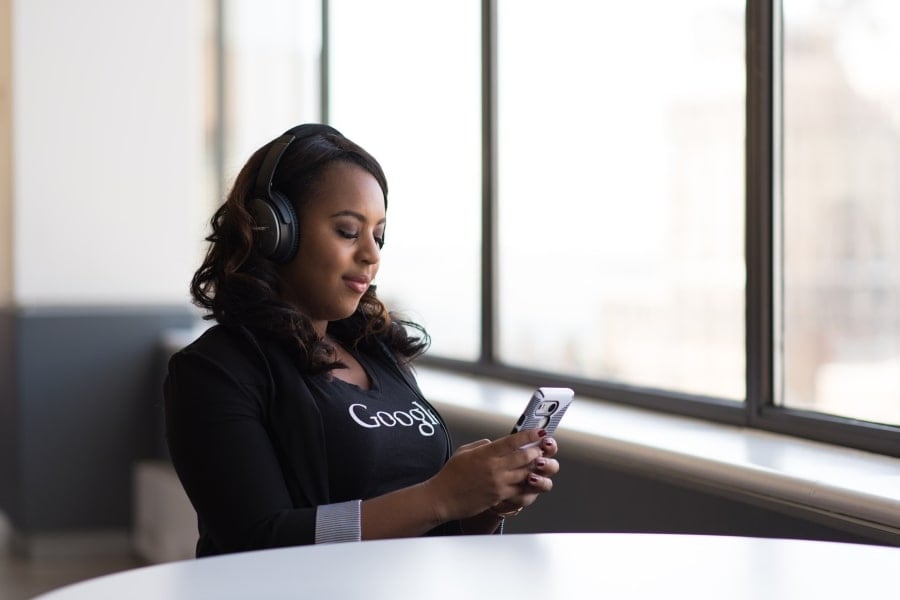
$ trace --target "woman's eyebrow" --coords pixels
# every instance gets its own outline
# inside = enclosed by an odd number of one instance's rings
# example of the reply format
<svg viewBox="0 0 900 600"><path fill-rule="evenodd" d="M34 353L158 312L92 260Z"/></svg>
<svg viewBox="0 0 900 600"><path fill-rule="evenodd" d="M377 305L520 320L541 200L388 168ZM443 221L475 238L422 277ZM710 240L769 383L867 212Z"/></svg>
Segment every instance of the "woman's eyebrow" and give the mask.
<svg viewBox="0 0 900 600"><path fill-rule="evenodd" d="M339 217L348 216L352 217L364 223L367 221L366 217L361 213L349 209L340 211L331 215L330 218L335 218ZM375 224L381 224L386 222L386 216L380 220Z"/></svg>

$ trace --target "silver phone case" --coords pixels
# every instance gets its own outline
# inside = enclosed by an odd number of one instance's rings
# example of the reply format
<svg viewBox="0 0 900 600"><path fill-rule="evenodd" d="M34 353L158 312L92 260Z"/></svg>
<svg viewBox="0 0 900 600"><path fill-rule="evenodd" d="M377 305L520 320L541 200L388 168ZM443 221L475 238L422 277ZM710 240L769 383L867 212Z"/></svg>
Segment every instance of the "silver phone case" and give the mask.
<svg viewBox="0 0 900 600"><path fill-rule="evenodd" d="M573 399L574 393L572 389L566 388L540 387L534 393L516 423L511 433L544 427L549 437L553 434ZM545 404L545 410L539 410L542 404L557 402L555 409L549 415Z"/></svg>

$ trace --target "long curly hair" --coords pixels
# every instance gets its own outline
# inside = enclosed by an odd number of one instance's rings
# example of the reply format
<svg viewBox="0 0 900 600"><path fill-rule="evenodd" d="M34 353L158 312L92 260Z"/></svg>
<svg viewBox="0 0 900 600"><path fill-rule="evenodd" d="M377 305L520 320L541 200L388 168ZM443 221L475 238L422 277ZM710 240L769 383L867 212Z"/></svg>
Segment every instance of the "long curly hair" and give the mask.
<svg viewBox="0 0 900 600"><path fill-rule="evenodd" d="M298 367L311 375L346 366L337 361L334 348L317 335L309 318L283 298L283 285L275 264L258 250L254 235L255 222L247 206L255 193L257 177L272 141L256 151L240 171L226 200L215 212L210 222L213 231L206 239L210 244L203 263L193 276L190 289L194 304L210 312L204 319L215 319L219 324L246 327L255 333L282 341L296 356ZM387 209L388 185L381 166L368 152L328 125L306 124L289 130L296 138L283 153L273 176L272 187L288 198L301 222L307 205L314 195L316 185L327 167L338 161L348 162L362 167L376 179L383 192ZM329 333L344 343L360 348L383 342L404 366L426 351L430 340L422 326L393 315L376 296L375 287L371 286L363 295L354 314L345 319L329 323Z"/></svg>

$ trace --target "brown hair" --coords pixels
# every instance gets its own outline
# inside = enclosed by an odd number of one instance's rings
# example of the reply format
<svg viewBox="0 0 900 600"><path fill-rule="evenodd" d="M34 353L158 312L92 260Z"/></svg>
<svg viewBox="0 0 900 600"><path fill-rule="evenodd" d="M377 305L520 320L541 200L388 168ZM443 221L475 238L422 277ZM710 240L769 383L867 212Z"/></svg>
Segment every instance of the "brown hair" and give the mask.
<svg viewBox="0 0 900 600"><path fill-rule="evenodd" d="M211 220L212 233L205 239L211 243L203 262L192 278L190 290L195 304L211 312L203 318L214 319L223 325L244 326L256 333L282 341L296 354L299 366L306 372L319 373L343 366L335 358L334 348L317 336L309 318L282 298L282 284L275 265L258 251L254 238L254 221L247 207L255 191L258 174L271 142L256 151L240 171L226 200L215 212ZM291 130L299 132L282 156L274 173L272 187L288 198L300 220L321 175L327 166L340 161L355 164L369 172L379 183L387 203L387 182L381 166L368 152L329 126L307 124ZM404 364L423 354L429 345L429 337L420 325L393 316L377 297L373 285L362 297L354 314L346 319L329 324L329 329L341 341L355 346L382 343ZM415 329L417 335L409 335L407 328Z"/></svg>

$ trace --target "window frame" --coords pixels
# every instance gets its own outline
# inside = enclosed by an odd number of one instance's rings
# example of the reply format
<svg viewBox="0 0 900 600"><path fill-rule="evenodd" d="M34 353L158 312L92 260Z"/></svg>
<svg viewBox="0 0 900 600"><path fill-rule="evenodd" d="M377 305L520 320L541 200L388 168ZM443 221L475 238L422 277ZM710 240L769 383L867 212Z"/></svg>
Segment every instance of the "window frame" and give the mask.
<svg viewBox="0 0 900 600"><path fill-rule="evenodd" d="M496 170L497 162L497 0L481 0L482 185L482 236L480 314L481 334L479 358L473 362L427 354L421 360L423 364L458 372L532 385L569 386L580 395L670 413L763 430L900 457L900 427L868 423L831 415L776 406L776 392L781 375L777 354L781 322L776 299L780 294L780 237L777 210L781 200L781 137L780 0L747 0L745 12L746 84L745 211L745 262L746 266L745 315L746 401L742 402L569 376L511 366L498 361L496 350L497 194ZM322 24L321 107L323 123L328 121L329 75L329 0L322 0Z"/></svg>
<svg viewBox="0 0 900 600"><path fill-rule="evenodd" d="M777 211L782 202L781 107L782 78L781 63L781 0L748 0L746 7L747 104L746 151L746 257L747 279L746 299L747 389L745 406L746 426L900 457L900 427L868 423L822 413L777 406L777 392L783 374L775 352L780 345L781 317L776 299L781 296L780 227Z"/></svg>

